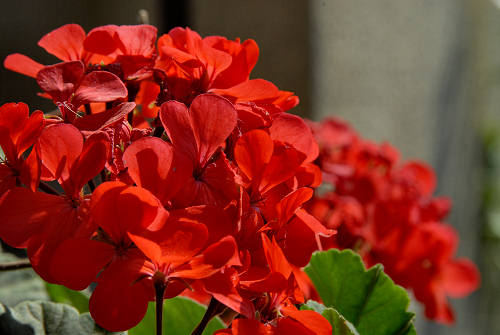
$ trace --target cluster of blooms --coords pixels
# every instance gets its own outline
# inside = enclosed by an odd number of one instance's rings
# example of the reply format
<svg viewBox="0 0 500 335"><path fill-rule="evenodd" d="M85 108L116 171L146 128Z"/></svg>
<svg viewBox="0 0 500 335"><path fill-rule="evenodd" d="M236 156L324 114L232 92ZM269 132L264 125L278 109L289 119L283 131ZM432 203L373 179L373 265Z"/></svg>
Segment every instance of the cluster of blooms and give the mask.
<svg viewBox="0 0 500 335"><path fill-rule="evenodd" d="M327 186L322 194L316 197L307 204L308 210L328 228L337 230L337 235L321 239L324 248L352 248L359 252L368 266L382 262L386 272L396 283L412 290L416 298L424 304L426 316L439 322L450 323L454 320L453 312L447 301L447 296L460 297L467 295L479 286L479 274L473 263L466 259L454 259L458 239L455 230L442 222L451 207L449 199L431 196L437 183L433 169L421 162L412 160L399 165L397 150L388 144L379 145L361 138L345 123L336 119L329 119L312 125L313 132L320 146L320 154L317 161L323 173L323 180Z"/></svg>
<svg viewBox="0 0 500 335"><path fill-rule="evenodd" d="M301 118L284 112L298 104L298 97L262 79L248 79L258 57L258 47L254 41L229 40L218 36L202 38L190 29L176 28L156 40L157 30L150 25L97 27L86 34L79 25L69 24L50 32L39 41L39 45L62 62L46 66L20 54L12 54L3 62L6 68L35 78L46 98L52 99L57 107L57 113L29 112L27 105L10 103L0 107L0 143L6 158L0 165L0 238L13 247L26 248L33 267L43 279L77 290L85 289L92 281L97 283L90 300L90 311L97 323L112 331L130 329L143 318L149 302L159 295L170 299L189 289L199 298L209 297L240 314L223 334L291 334L331 334L331 326L319 313L299 310L294 306L313 294L312 286L301 269L320 246L320 239L335 234L302 208L321 181L321 171L313 162L320 152L308 125Z"/></svg>

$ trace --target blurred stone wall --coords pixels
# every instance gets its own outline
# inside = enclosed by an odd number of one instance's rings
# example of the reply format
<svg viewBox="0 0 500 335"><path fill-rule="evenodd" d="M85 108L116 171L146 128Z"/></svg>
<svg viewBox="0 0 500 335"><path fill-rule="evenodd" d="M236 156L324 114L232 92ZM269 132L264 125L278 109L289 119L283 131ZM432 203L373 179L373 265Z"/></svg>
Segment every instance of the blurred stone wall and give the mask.
<svg viewBox="0 0 500 335"><path fill-rule="evenodd" d="M468 0L466 8L470 19L469 25L471 28L469 41L472 59L470 69L469 94L470 98L469 105L470 113L479 119L479 129L484 137L492 131L496 132L496 137L500 139L500 1L479 0L479 1ZM482 276L482 288L479 294L479 303L476 322L480 325L484 334L496 334L500 333L500 284L500 231L500 216L490 217L492 213L482 212L482 218L486 224L497 224L496 234L492 234L491 230L484 226L480 247L480 261ZM496 170L485 170L489 174L482 177L483 186L490 191L496 187L496 193L500 195L500 142L498 142L495 153L489 152L489 158L496 157L496 163L483 161L486 166L496 166ZM491 210L494 203L497 207L496 211L500 210L498 206L500 199L488 199L490 204L486 207L487 199L485 192L483 198L485 200L484 209ZM492 172L496 175L496 179L492 178Z"/></svg>
<svg viewBox="0 0 500 335"><path fill-rule="evenodd" d="M500 23L499 11L487 0L450 0L430 1L366 0L352 1L311 1L311 34L313 79L311 93L312 109L318 118L335 115L340 116L352 123L364 137L393 143L401 151L404 158L420 158L430 163L436 170L439 182L437 194L449 196L455 205L448 220L459 232L461 240L458 255L471 258L482 265L483 279L490 282L500 276L490 278L491 258L483 262L485 249L481 247L481 166L482 162L480 132L484 119L499 120L500 53L498 40ZM468 298L454 301L457 323L452 327L438 326L419 319L417 326L418 334L500 334L500 325L497 320L499 290L485 282L483 288Z"/></svg>

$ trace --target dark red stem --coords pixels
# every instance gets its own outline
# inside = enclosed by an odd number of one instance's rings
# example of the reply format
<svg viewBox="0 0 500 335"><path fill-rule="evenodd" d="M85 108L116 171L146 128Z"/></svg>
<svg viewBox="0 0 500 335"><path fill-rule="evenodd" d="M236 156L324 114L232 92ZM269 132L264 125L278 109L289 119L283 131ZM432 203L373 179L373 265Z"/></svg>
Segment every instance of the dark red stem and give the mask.
<svg viewBox="0 0 500 335"><path fill-rule="evenodd" d="M156 301L156 335L162 335L162 328L163 306L164 294L166 287L165 278L163 273L158 272L153 276L153 281L155 289Z"/></svg>
<svg viewBox="0 0 500 335"><path fill-rule="evenodd" d="M29 268L31 267L31 263L30 263L29 259L23 259L23 260L6 263L0 264L0 271L7 271L20 269Z"/></svg>

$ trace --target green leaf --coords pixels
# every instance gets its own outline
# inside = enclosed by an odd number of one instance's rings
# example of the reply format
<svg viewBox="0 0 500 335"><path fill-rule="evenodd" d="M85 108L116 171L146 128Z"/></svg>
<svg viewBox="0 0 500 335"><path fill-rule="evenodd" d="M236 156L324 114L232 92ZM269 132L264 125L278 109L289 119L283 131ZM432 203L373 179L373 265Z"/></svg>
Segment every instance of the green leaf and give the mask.
<svg viewBox="0 0 500 335"><path fill-rule="evenodd" d="M312 310L317 312L327 319L332 326L333 330L331 335L359 335L355 327L333 308L328 306L328 308L321 304L315 301L309 300L306 304L301 306L301 310Z"/></svg>
<svg viewBox="0 0 500 335"><path fill-rule="evenodd" d="M395 284L383 271L383 267L378 265L366 270L359 256L350 250L341 251L333 249L324 252L315 253L312 257L310 264L304 269L313 282L325 306L333 308L355 326L360 335L404 335L415 334L412 322L414 317L413 313L407 311L409 300L407 293L403 288Z"/></svg>
<svg viewBox="0 0 500 335"><path fill-rule="evenodd" d="M0 272L0 299L6 306L14 306L24 300L48 300L48 296L43 281L33 270L28 268L29 269L24 269ZM0 252L0 263L6 263L15 261L19 261L19 258L11 254Z"/></svg>
<svg viewBox="0 0 500 335"><path fill-rule="evenodd" d="M65 286L47 283L45 283L46 288L48 293L51 300L55 302L64 303L68 304L76 308L80 313L84 313L89 311L89 297L83 293L78 291L75 291L65 287Z"/></svg>
<svg viewBox="0 0 500 335"><path fill-rule="evenodd" d="M178 297L164 301L163 312L163 334L170 335L189 335L202 319L206 309L205 307L189 299L181 297ZM147 335L154 334L155 330L155 305L152 301L148 307L146 315L139 325L129 330L129 335ZM219 329L225 328L223 323L217 318L213 318L209 323L203 333L205 335L210 335L214 332Z"/></svg>
<svg viewBox="0 0 500 335"><path fill-rule="evenodd" d="M102 330L96 325L88 313L83 314L79 314L77 310L69 305L43 301L30 302L26 301L19 304L13 308L8 307L0 303L0 334L37 335L102 335L111 333ZM122 335L127 333L118 333Z"/></svg>

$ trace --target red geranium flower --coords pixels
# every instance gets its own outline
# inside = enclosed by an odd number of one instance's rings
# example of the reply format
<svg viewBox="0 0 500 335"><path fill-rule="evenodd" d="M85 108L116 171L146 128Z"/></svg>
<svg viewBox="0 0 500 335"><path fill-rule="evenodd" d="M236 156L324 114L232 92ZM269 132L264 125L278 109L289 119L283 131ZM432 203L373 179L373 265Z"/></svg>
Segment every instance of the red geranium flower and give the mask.
<svg viewBox="0 0 500 335"><path fill-rule="evenodd" d="M186 160L192 164L191 172L183 187L173 200L175 206L182 207L193 205L206 204L224 206L230 201L238 198L238 191L235 179L235 174L224 154L219 148L224 147L226 140L235 128L237 120L237 114L232 104L222 97L210 94L204 94L195 98L188 109L184 104L174 101L165 102L161 107L160 117L163 125L172 143L174 150L185 156Z"/></svg>
<svg viewBox="0 0 500 335"><path fill-rule="evenodd" d="M169 33L162 36L158 39L158 47L159 57L156 63L156 67L165 73L165 81L163 87L166 96L162 101L173 99L189 104L197 95L209 92L224 96L234 103L251 102L266 107L275 112L284 111L298 104L298 98L293 93L281 91L271 82L261 79L255 79L249 80L249 75L258 58L258 47L252 39L240 44L239 40L231 41L219 36L210 36L203 39L195 32L187 28L174 28Z"/></svg>
<svg viewBox="0 0 500 335"><path fill-rule="evenodd" d="M64 190L66 195L57 195L40 192L34 192L25 188L17 187L6 193L0 201L0 237L13 247L28 249L28 254L33 267L41 277L50 282L57 282L49 272L54 252L58 245L71 236L90 236L94 230L86 223L87 199L81 193L83 186L103 169L107 158L108 150L108 137L103 133L98 133L92 136L84 143L83 137L79 131L71 125L65 124L58 124L46 127L40 136L35 149L39 154L43 167L42 176L44 180L57 180Z"/></svg>
<svg viewBox="0 0 500 335"><path fill-rule="evenodd" d="M22 183L28 187L34 192L37 188L40 176L40 171L38 162L35 154L29 155L27 161L23 155L35 142L43 129L45 123L42 111L35 111L30 117L28 107L25 103L9 103L0 107L0 145L4 154L4 158L0 165L0 197L8 190L20 185Z"/></svg>

